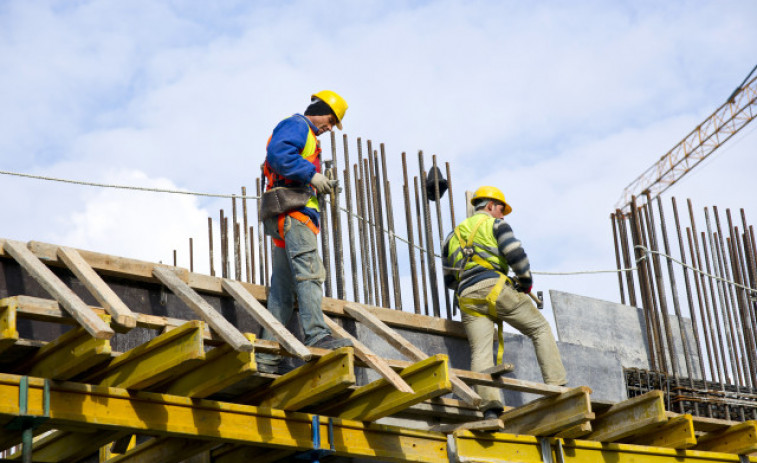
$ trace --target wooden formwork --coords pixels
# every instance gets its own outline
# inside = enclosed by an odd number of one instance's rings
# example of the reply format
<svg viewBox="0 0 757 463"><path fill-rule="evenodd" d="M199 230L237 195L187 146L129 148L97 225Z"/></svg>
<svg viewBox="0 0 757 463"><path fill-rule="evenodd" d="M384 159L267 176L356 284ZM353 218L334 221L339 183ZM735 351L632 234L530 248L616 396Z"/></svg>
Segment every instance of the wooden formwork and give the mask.
<svg viewBox="0 0 757 463"><path fill-rule="evenodd" d="M756 422L734 423L666 412L661 392L656 391L616 404L593 404L589 387L567 388L517 380L501 375L451 369L446 355L425 355L391 327L418 323L420 316L327 299L323 304L330 317L346 317L367 327L411 360L385 359L361 343L331 351L304 346L265 310L265 288L226 279L209 277L165 266L43 244L0 240L0 258L16 261L53 299L19 294L0 299L0 450L18 449L6 458L21 461L25 449L35 461L179 462L201 454L209 461L278 461L298 455L312 458L347 457L400 462L495 461L757 461L747 455L757 451ZM128 307L102 278L114 276L153 283L179 297L196 317L190 320L140 313L140 307ZM497 421L483 422L476 406L479 398L470 386L480 384L540 394L542 398L504 412ZM203 295L214 294L229 298L277 336L277 342L256 339L254 333L243 333L208 302ZM278 353L300 359L303 365L282 376L257 372L254 352ZM18 328L21 319L70 327L49 341L22 337ZM67 268L101 306L86 305L51 269ZM112 340L135 329L147 329L155 335L123 352L112 350ZM381 378L368 384L357 384L355 368L372 368ZM434 418L438 424L422 428L406 417ZM402 415L405 424L379 424L377 420ZM329 319L336 336L351 337L339 323ZM427 324L433 329L444 332L444 325Z"/></svg>

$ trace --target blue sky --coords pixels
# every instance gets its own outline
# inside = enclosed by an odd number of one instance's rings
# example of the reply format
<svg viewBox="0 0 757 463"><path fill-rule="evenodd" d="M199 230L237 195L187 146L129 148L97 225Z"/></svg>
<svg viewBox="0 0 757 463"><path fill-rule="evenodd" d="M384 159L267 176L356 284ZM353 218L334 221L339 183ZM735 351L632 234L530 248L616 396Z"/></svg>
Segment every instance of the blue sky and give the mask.
<svg viewBox="0 0 757 463"><path fill-rule="evenodd" d="M266 2L134 1L0 1L0 98L0 170L105 183L172 188L223 194L239 193L241 186L253 187L269 133L280 119L305 109L310 94L325 87L340 92L351 104L343 125L352 143L357 137L385 143L391 165L406 150L414 172L418 149L452 165L458 213L462 215L462 191L485 183L500 186L515 209L510 221L537 271L607 270L615 267L609 215L625 187L718 107L757 62L757 3L749 1L616 2L596 1L556 2L472 1L403 2L399 1ZM173 249L179 249L179 265L188 266L187 239L194 236L197 269L205 269L207 218L230 208L227 201L100 189L0 176L5 192L0 200L5 219L0 237L44 241L146 260L171 262ZM749 126L665 195L692 199L697 206L744 207L748 217L757 216L757 200L747 192L756 172L757 127ZM555 289L618 301L615 275L536 278L537 290ZM401 176L394 168L395 200L399 205Z"/></svg>

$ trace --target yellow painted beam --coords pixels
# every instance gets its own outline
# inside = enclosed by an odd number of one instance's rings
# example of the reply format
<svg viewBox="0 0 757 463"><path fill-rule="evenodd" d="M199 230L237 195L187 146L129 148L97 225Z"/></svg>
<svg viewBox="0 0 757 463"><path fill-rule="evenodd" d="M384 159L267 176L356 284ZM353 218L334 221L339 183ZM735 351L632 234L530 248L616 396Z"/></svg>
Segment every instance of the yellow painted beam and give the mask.
<svg viewBox="0 0 757 463"><path fill-rule="evenodd" d="M692 415L688 414L684 414L671 419L666 422L654 427L641 436L635 437L626 442L641 445L654 446L678 449L692 448L697 442Z"/></svg>
<svg viewBox="0 0 757 463"><path fill-rule="evenodd" d="M98 432L78 433L70 433L56 432L42 437L34 441L33 450L33 462L38 463L57 463L61 461L76 461L97 452L100 447L120 437L122 433L115 431L103 431ZM21 461L21 455L20 451L8 458L14 461Z"/></svg>
<svg viewBox="0 0 757 463"><path fill-rule="evenodd" d="M757 421L753 420L744 422L740 424L732 426L721 432L708 434L700 438L697 444L694 448L698 450L702 450L740 454L749 454L753 455L757 454Z"/></svg>
<svg viewBox="0 0 757 463"><path fill-rule="evenodd" d="M668 422L664 407L664 397L662 391L654 390L644 394L616 404L611 407L592 422L593 432L584 438L588 440L607 442L617 441L633 435L641 435L658 424Z"/></svg>
<svg viewBox="0 0 757 463"><path fill-rule="evenodd" d="M399 391L384 378L375 381L354 391L338 404L317 409L322 413L343 418L365 421L372 421L387 416L430 398L442 395L452 391L452 385L450 381L447 355L438 354L420 361L401 371L400 375L412 388L415 392L411 394Z"/></svg>
<svg viewBox="0 0 757 463"><path fill-rule="evenodd" d="M21 371L25 371L31 376L43 377L58 380L68 380L88 370L96 365L106 362L111 358L111 345L109 340L93 338L86 330L77 326L41 348L27 364L23 366ZM110 323L110 315L99 315L106 323Z"/></svg>
<svg viewBox="0 0 757 463"><path fill-rule="evenodd" d="M169 394L201 398L207 397L231 385L256 372L257 368L253 352L236 351L226 343L209 351L205 355L205 360L198 366L172 382L168 387L165 392ZM255 340L255 335L246 332L245 336L252 344Z"/></svg>
<svg viewBox="0 0 757 463"><path fill-rule="evenodd" d="M233 446L225 445L211 452L212 463L233 463L244 462L267 463L274 463L291 456L293 452L287 450L275 449L274 450L261 447L241 446Z"/></svg>
<svg viewBox="0 0 757 463"><path fill-rule="evenodd" d="M304 451L312 449L312 415L253 406L198 399L67 382L56 382L51 385L49 425L58 428L73 426L96 429L189 438L199 438L218 443L234 443ZM410 461L435 463L446 460L446 439L443 434L340 419L333 419L334 443L337 456L383 459L390 461ZM0 374L0 419L20 414L18 401L20 376ZM42 394L43 380L29 377L29 414L40 416L43 412ZM320 436L328 436L328 417L320 417ZM322 438L321 450L330 448L326 438Z"/></svg>
<svg viewBox="0 0 757 463"><path fill-rule="evenodd" d="M546 397L535 400L525 405L505 411L500 417L504 424L503 432L527 434L538 436L547 436L587 422L595 417L591 407L590 397L591 389L585 386L580 386L556 396Z"/></svg>
<svg viewBox="0 0 757 463"><path fill-rule="evenodd" d="M0 353L1 353L16 342L19 337L16 324L17 318L17 302L15 298L11 297L0 300Z"/></svg>
<svg viewBox="0 0 757 463"><path fill-rule="evenodd" d="M133 448L121 455L114 455L107 460L107 463L137 463L158 462L162 463L179 462L183 461L199 453L209 450L218 444L215 442L210 442L202 440L193 440L161 437L152 439Z"/></svg>
<svg viewBox="0 0 757 463"><path fill-rule="evenodd" d="M265 391L243 399L243 403L253 403L263 407L269 407L284 410L298 410L314 404L325 402L355 384L354 361L354 350L350 347L344 347L335 350L315 361L306 364L274 380Z"/></svg>
<svg viewBox="0 0 757 463"><path fill-rule="evenodd" d="M551 444L552 460L568 463L740 463L739 456L731 454L635 445L630 444L604 443L574 439L563 440L554 438L547 438ZM543 463L539 438L531 436L501 433L473 433L469 431L462 431L454 433L454 449L457 459L451 461L484 463L491 462ZM562 447L562 460L558 460L558 439ZM749 462L757 462L757 458L752 457Z"/></svg>
<svg viewBox="0 0 757 463"><path fill-rule="evenodd" d="M92 379L102 386L116 386L125 388L142 389L152 386L173 376L190 370L205 357L202 333L204 329L204 322L196 321L190 321L175 329L165 333L114 358L108 366L96 374Z"/></svg>

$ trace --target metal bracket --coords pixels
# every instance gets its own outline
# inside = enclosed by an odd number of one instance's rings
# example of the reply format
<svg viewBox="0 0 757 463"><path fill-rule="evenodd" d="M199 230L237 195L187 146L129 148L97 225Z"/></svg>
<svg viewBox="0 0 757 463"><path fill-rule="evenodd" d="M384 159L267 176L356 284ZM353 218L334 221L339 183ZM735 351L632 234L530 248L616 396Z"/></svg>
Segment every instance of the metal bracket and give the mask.
<svg viewBox="0 0 757 463"><path fill-rule="evenodd" d="M546 437L540 437L539 440L540 447L540 451L542 458L543 463L553 463L552 456L552 450L550 442L550 438Z"/></svg>
<svg viewBox="0 0 757 463"><path fill-rule="evenodd" d="M458 463L458 458L456 442L455 438L454 433L447 434L447 451L449 463Z"/></svg>
<svg viewBox="0 0 757 463"><path fill-rule="evenodd" d="M321 458L335 454L334 436L333 429L333 418L329 417L328 420L328 434L327 438L329 443L329 449L320 449L321 444L320 425L320 420L319 415L313 415L312 420L312 429L313 449L308 451L302 452L296 455L296 458L302 460L309 460L313 463L319 463Z"/></svg>
<svg viewBox="0 0 757 463"><path fill-rule="evenodd" d="M33 430L39 426L50 418L50 381L44 378L43 395L43 415L28 415L29 393L29 381L28 376L22 376L19 383L19 415L6 424L5 428L9 430L22 431L22 461L25 463L32 461Z"/></svg>

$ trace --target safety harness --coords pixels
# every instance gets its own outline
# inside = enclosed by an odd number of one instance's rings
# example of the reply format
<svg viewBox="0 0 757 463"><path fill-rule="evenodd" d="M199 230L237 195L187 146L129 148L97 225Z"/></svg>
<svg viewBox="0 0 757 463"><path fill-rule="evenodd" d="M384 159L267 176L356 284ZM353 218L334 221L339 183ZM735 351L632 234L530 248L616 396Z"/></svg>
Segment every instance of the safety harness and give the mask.
<svg viewBox="0 0 757 463"><path fill-rule="evenodd" d="M494 250L487 246L475 243L474 239L480 226L487 221L487 216L482 216L474 225L467 240L463 240L460 227L456 227L454 231L460 247L449 256L453 261L457 253L462 253L462 259L454 265L457 269L456 278L459 282L462 274L469 262L475 263L498 273L499 277L496 283L485 298L457 297L460 309L468 315L488 318L497 325L498 337L497 362L498 365L503 363L504 346L503 327L502 321L498 319L496 309L496 302L505 285L512 286L512 282L500 268L496 268L487 258L486 254L492 257L497 257L498 250ZM484 314L473 310L468 306L484 304L488 307L488 313Z"/></svg>

